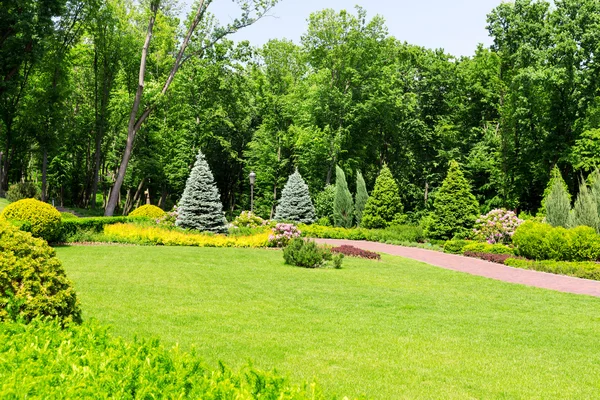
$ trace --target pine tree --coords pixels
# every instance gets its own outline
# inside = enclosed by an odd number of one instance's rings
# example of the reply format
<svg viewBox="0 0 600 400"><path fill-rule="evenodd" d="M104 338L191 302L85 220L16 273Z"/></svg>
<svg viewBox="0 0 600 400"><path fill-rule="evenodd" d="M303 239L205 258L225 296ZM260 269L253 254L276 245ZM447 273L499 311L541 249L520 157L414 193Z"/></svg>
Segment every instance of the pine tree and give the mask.
<svg viewBox="0 0 600 400"><path fill-rule="evenodd" d="M545 199L546 218L547 222L553 226L558 226L567 227L569 222L569 214L571 209L569 192L566 189L559 171L558 172L560 179L555 179L550 191Z"/></svg>
<svg viewBox="0 0 600 400"><path fill-rule="evenodd" d="M374 188L365 205L362 216L361 226L369 229L384 228L395 222L399 222L402 216L403 208L399 192L398 186L386 164L385 164L376 180Z"/></svg>
<svg viewBox="0 0 600 400"><path fill-rule="evenodd" d="M282 191L282 196L276 209L275 220L284 221L291 221L308 224L315 221L315 211L310 196L308 187L297 169L293 174L290 175L287 182Z"/></svg>
<svg viewBox="0 0 600 400"><path fill-rule="evenodd" d="M588 226L593 228L598 231L600 226L599 222L598 210L596 202L592 193L588 188L586 184L582 181L579 188L579 192L573 208L573 215L570 223L571 227L582 226Z"/></svg>
<svg viewBox="0 0 600 400"><path fill-rule="evenodd" d="M345 175L342 169L338 166L336 166L336 180L335 187L336 189L334 203L334 220L335 226L349 228L353 226L354 210L354 205L351 193L348 188Z"/></svg>
<svg viewBox="0 0 600 400"><path fill-rule="evenodd" d="M569 203L571 202L571 196L568 189L568 186L564 180L558 167L555 165L551 171L550 175L550 179L544 191L543 197L540 209L537 211L544 216L546 213L546 202L553 188L555 183L559 183L563 186L564 190L567 194Z"/></svg>
<svg viewBox="0 0 600 400"><path fill-rule="evenodd" d="M177 210L178 214L176 222L176 226L201 231L208 231L216 233L225 233L227 229L220 196L211 171L203 153L199 152L195 163L187 180L185 188Z"/></svg>
<svg viewBox="0 0 600 400"><path fill-rule="evenodd" d="M434 211L431 222L427 228L427 233L431 238L448 240L457 235L460 236L468 235L474 224L479 214L479 206L475 196L471 193L470 184L464 176L457 162L453 160L450 163L448 173L435 197L434 204Z"/></svg>
<svg viewBox="0 0 600 400"><path fill-rule="evenodd" d="M363 213L364 209L369 197L364 179L361 172L357 171L356 191L355 204L355 214L357 225L361 225Z"/></svg>

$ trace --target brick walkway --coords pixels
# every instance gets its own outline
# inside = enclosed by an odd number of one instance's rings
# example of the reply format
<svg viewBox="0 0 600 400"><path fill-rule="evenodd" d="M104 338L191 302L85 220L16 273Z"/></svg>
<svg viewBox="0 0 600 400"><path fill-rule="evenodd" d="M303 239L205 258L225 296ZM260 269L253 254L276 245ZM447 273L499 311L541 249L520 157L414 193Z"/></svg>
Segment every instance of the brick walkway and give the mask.
<svg viewBox="0 0 600 400"><path fill-rule="evenodd" d="M600 297L600 281L590 280L529 270L514 268L473 258L450 254L424 249L399 246L373 242L330 239L315 239L319 243L339 246L343 244L350 245L363 249L412 259L443 268L503 281L570 293L583 294Z"/></svg>

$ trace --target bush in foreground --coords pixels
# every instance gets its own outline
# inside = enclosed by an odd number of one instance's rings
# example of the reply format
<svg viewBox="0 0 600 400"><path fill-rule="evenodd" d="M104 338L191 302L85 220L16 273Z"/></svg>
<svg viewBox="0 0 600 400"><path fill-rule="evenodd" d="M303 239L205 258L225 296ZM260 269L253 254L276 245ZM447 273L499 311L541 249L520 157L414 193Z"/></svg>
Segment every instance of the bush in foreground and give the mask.
<svg viewBox="0 0 600 400"><path fill-rule="evenodd" d="M23 320L28 321L34 318L42 316L56 318L63 322L81 322L81 310L74 290L71 283L67 278L64 270L53 249L43 240L32 237L30 233L20 231L15 227L4 221L0 221L0 320Z"/></svg>
<svg viewBox="0 0 600 400"><path fill-rule="evenodd" d="M49 204L33 199L23 199L6 206L1 215L4 219L27 222L30 226L30 231L34 237L42 238L48 241L54 241L59 239L61 234L61 213Z"/></svg>
<svg viewBox="0 0 600 400"><path fill-rule="evenodd" d="M325 266L328 262L332 262L334 268L339 269L342 264L343 254L332 255L330 251L324 247L319 246L313 241L306 241L301 238L295 238L284 248L283 255L286 264L307 268L317 268Z"/></svg>
<svg viewBox="0 0 600 400"><path fill-rule="evenodd" d="M159 219L165 215L165 211L158 207L153 205L148 204L139 207L132 211L129 215L131 217L145 217L153 219Z"/></svg>
<svg viewBox="0 0 600 400"><path fill-rule="evenodd" d="M0 398L92 398L139 399L161 398L170 399L181 398L204 399L318 399L323 398L314 385L295 386L276 373L259 371L250 366L236 373L221 364L217 369L207 367L194 355L180 351L177 347L167 351L157 340L139 340L128 342L112 336L107 330L96 323L87 323L62 329L59 324L37 320L28 325L9 323L0 324L0 358L2 362L0 366Z"/></svg>

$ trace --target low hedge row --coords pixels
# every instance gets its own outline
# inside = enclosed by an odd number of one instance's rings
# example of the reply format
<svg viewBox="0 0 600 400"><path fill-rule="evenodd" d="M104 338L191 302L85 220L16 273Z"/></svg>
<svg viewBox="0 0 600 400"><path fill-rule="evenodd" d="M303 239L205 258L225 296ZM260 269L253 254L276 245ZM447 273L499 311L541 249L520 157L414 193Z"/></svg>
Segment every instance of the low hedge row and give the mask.
<svg viewBox="0 0 600 400"><path fill-rule="evenodd" d="M509 254L499 254L487 253L477 252L465 251L463 254L464 256L476 258L483 260L501 264L504 264L506 260L513 256Z"/></svg>
<svg viewBox="0 0 600 400"><path fill-rule="evenodd" d="M345 239L348 240L364 240L394 244L402 242L423 242L425 238L421 227L409 225L397 225L384 229L345 228L324 226L315 224L309 225L302 224L297 227L301 230L304 237L317 238Z"/></svg>
<svg viewBox="0 0 600 400"><path fill-rule="evenodd" d="M65 240L79 232L84 231L90 231L96 233L102 233L105 226L122 223L146 222L150 220L145 217L134 217L124 216L122 217L93 217L87 218L67 219L62 221L62 239Z"/></svg>
<svg viewBox="0 0 600 400"><path fill-rule="evenodd" d="M221 364L216 369L207 367L195 355L175 349L166 350L158 340L140 339L130 342L111 336L106 328L92 322L77 326L68 326L62 330L57 322L34 320L30 324L10 323L0 323L0 398L110 398L121 399L146 398L245 399L319 399L324 397L314 384L298 386L290 384L288 380L274 372L265 372L249 367L235 373Z"/></svg>
<svg viewBox="0 0 600 400"><path fill-rule="evenodd" d="M451 240L444 243L444 252L454 254L476 253L497 254L501 254L514 255L514 249L505 245L499 244L491 244L484 242L478 242L466 240Z"/></svg>
<svg viewBox="0 0 600 400"><path fill-rule="evenodd" d="M505 265L517 268L527 269L581 278L595 280L600 280L600 264L595 262L588 261L580 262L573 262L550 260L537 261L517 258L508 258L504 263Z"/></svg>

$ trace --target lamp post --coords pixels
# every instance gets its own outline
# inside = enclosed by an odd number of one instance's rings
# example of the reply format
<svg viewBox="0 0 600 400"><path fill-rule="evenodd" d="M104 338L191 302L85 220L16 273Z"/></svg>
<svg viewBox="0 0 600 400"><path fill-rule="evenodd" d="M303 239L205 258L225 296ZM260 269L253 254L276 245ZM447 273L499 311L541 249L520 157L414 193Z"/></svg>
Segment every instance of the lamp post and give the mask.
<svg viewBox="0 0 600 400"><path fill-rule="evenodd" d="M254 186L256 178L256 174L255 173L251 171L249 175L249 179L251 188L251 207L250 211L253 213L253 198Z"/></svg>

